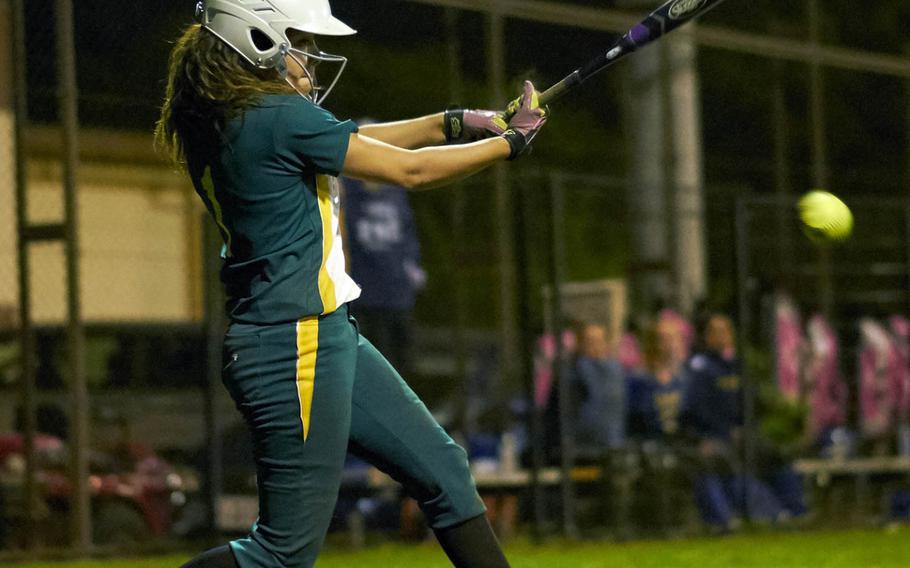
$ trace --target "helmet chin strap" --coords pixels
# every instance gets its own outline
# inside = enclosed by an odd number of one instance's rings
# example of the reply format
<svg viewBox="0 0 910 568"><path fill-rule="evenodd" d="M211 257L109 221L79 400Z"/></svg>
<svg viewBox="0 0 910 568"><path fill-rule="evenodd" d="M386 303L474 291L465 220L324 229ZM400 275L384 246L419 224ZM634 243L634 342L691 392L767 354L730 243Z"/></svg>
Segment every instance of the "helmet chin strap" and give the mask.
<svg viewBox="0 0 910 568"><path fill-rule="evenodd" d="M289 76L286 63L282 57L279 72L297 93L317 105L321 105L329 95L344 71L348 61L346 57L330 54L324 52L312 53L302 50L288 47L283 53L294 59L303 71L310 84L310 93L304 93L300 91L294 81ZM340 66L337 72L328 87L324 87L317 81L315 67L320 63L332 63Z"/></svg>

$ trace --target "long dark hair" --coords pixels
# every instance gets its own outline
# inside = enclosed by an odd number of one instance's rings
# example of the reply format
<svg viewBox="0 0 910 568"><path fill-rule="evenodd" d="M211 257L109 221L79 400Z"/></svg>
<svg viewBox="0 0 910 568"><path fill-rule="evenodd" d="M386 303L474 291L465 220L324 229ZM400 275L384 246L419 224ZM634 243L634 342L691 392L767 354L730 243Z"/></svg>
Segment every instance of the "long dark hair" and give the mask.
<svg viewBox="0 0 910 568"><path fill-rule="evenodd" d="M176 43L170 55L166 95L155 131L155 144L177 164L185 168L187 155L202 151L216 140L225 121L238 116L265 95L279 93L293 94L292 88L273 70L257 70L239 54L209 31L197 24L188 27Z"/></svg>

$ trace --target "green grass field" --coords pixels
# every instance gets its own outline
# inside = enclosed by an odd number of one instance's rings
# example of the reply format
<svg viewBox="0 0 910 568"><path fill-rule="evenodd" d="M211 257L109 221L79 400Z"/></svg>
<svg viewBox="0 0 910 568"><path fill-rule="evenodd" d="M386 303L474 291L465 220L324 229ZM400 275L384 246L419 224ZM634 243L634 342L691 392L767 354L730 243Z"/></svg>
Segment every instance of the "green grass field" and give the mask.
<svg viewBox="0 0 910 568"><path fill-rule="evenodd" d="M596 568L605 567L662 568L684 567L703 568L801 567L812 568L885 568L910 566L910 527L889 530L834 532L780 533L679 541L647 541L618 544L608 543L549 543L538 548L523 542L510 544L508 552L513 568ZM319 559L318 568L444 568L449 566L441 552L432 544L411 545L387 544L354 552L330 550ZM6 564L9 568L85 568L92 566L115 568L175 568L188 558L184 555L154 558L48 563L28 563Z"/></svg>

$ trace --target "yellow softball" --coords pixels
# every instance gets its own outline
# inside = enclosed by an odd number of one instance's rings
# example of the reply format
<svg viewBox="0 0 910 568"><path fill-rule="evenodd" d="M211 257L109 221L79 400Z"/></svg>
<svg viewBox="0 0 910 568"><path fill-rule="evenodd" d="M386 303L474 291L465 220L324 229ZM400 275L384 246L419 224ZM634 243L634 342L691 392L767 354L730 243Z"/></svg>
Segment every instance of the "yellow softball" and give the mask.
<svg viewBox="0 0 910 568"><path fill-rule="evenodd" d="M805 227L809 236L821 237L830 240L842 240L849 236L853 227L853 216L851 211L844 202L830 192L819 190L814 190L807 193L799 200L798 205L799 216Z"/></svg>

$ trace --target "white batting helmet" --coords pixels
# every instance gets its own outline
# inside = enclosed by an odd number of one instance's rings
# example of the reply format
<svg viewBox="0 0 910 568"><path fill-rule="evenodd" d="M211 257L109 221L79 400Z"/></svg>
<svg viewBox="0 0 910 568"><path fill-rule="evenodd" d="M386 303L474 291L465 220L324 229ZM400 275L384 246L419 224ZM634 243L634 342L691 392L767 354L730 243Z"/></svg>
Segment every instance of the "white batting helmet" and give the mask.
<svg viewBox="0 0 910 568"><path fill-rule="evenodd" d="M246 59L251 64L260 69L276 69L284 77L286 73L284 56L293 49L288 36L288 30L296 30L314 35L331 36L342 36L356 34L355 30L333 16L328 0L200 0L196 7L196 17L203 26ZM305 54L309 59L341 63L343 68L346 58L318 52ZM337 82L337 75L328 90ZM320 100L328 94L327 89Z"/></svg>

